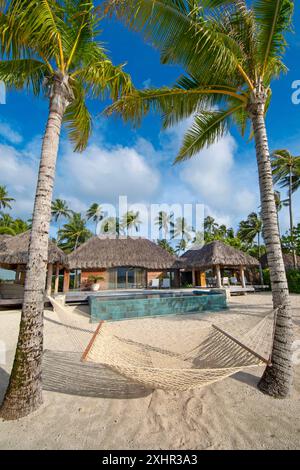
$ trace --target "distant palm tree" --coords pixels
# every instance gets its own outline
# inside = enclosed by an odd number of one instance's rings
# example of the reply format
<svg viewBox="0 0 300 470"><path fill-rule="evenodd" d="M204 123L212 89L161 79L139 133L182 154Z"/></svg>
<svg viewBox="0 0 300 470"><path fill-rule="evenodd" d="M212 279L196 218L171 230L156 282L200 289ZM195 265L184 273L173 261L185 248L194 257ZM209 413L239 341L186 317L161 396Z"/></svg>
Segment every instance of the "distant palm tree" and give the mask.
<svg viewBox="0 0 300 470"><path fill-rule="evenodd" d="M103 213L101 205L97 204L98 203L93 203L86 212L87 220L92 220L95 224L95 236L97 232L97 227L99 222L104 219L104 213Z"/></svg>
<svg viewBox="0 0 300 470"><path fill-rule="evenodd" d="M102 221L101 228L101 233L106 234L110 234L115 236L118 238L120 235L122 228L121 229L120 219L117 217L107 217Z"/></svg>
<svg viewBox="0 0 300 470"><path fill-rule="evenodd" d="M36 96L42 95L48 99L49 107L48 118L43 141L34 207L22 311L21 324L15 358L8 387L0 413L3 418L16 419L26 415L38 408L42 402L42 383L41 378L43 347L43 314L50 221L51 221L51 205L57 157L61 131L63 124L76 151L82 151L86 148L92 128L92 118L87 105L90 99L95 99L99 102L107 97L115 100L123 94L132 91L132 84L130 78L121 67L113 65L98 38L100 34L99 22L101 18L93 0L11 0L7 2L1 1L0 30L0 78L9 88L30 90Z"/></svg>
<svg viewBox="0 0 300 470"><path fill-rule="evenodd" d="M121 220L121 227L126 230L129 234L134 228L135 232L138 232L140 226L142 222L140 218L140 215L138 210L137 212L131 211L127 211L123 216Z"/></svg>
<svg viewBox="0 0 300 470"><path fill-rule="evenodd" d="M15 199L11 197L9 197L8 192L5 186L0 186L0 210L1 208L5 209L6 208L11 209L11 202L15 201Z"/></svg>
<svg viewBox="0 0 300 470"><path fill-rule="evenodd" d="M214 218L210 216L206 216L204 220L204 231L210 235L213 235L215 231L215 230L218 226L218 224L216 223Z"/></svg>
<svg viewBox="0 0 300 470"><path fill-rule="evenodd" d="M169 252L170 254L174 254L175 252L173 248L168 242L166 239L159 239L158 241L157 239L157 244L162 248Z"/></svg>
<svg viewBox="0 0 300 470"><path fill-rule="evenodd" d="M173 222L173 214L168 214L168 213L164 211L160 211L157 216L155 220L155 225L159 226L159 231L162 232L163 230L164 234L164 239L166 240L170 238L170 232L171 232L174 225Z"/></svg>
<svg viewBox="0 0 300 470"><path fill-rule="evenodd" d="M72 217L69 220L60 230L59 235L59 245L64 251L69 252L76 250L80 245L89 239L92 235L91 231L86 227L86 220L82 218L81 213L73 213Z"/></svg>
<svg viewBox="0 0 300 470"><path fill-rule="evenodd" d="M287 149L282 149L276 150L272 153L272 169L274 181L275 183L279 183L281 187L288 187L288 200L290 224L290 233L294 267L297 268L297 259L293 233L294 231L292 195L300 186L300 156L293 156Z"/></svg>
<svg viewBox="0 0 300 470"><path fill-rule="evenodd" d="M243 241L252 245L256 237L257 238L258 254L259 261L261 256L261 239L263 224L261 219L255 212L251 212L248 216L246 220L240 222L238 232L238 237ZM263 277L261 265L260 266L260 276L261 284L263 284Z"/></svg>
<svg viewBox="0 0 300 470"><path fill-rule="evenodd" d="M182 238L181 241L180 239L176 246L175 252L178 254L183 254L181 253L185 252L187 246L187 242L186 240Z"/></svg>
<svg viewBox="0 0 300 470"><path fill-rule="evenodd" d="M272 94L271 83L286 70L283 59L287 44L286 37L292 26L294 4L293 0L204 0L200 1L170 0L110 0L107 5L133 30L142 32L148 41L160 50L162 63L175 64L183 69L184 73L173 87L151 88L132 92L107 109L107 114L118 113L126 120L131 120L138 124L151 109L162 114L164 128L171 126L190 116L194 121L186 133L175 162L183 162L222 138L235 123L243 136L249 128L255 140L262 215L266 248L268 255L273 301L277 313L271 361L273 366L267 366L259 385L260 389L271 396L284 397L290 393L292 381L292 323L289 293L278 228L267 131L265 118L270 104Z"/></svg>
<svg viewBox="0 0 300 470"><path fill-rule="evenodd" d="M53 219L56 223L58 222L62 219L69 219L71 216L73 212L68 206L67 202L64 200L58 199L53 200L51 205L51 209L52 221ZM60 229L60 223L58 223L58 228L57 233L59 233ZM57 239L58 241L58 237L57 235Z"/></svg>
<svg viewBox="0 0 300 470"><path fill-rule="evenodd" d="M192 239L191 233L193 230L191 226L190 227L185 217L178 217L175 221L174 230L174 234L173 238L179 238L188 242Z"/></svg>

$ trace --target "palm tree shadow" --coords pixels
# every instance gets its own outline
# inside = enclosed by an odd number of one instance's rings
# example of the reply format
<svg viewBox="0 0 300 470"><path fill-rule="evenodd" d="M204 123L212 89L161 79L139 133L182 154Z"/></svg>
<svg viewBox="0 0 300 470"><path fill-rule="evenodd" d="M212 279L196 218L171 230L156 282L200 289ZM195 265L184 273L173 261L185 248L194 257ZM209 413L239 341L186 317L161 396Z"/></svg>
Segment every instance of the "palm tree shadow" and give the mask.
<svg viewBox="0 0 300 470"><path fill-rule="evenodd" d="M115 372L104 365L91 363L84 363L80 361L80 353L61 351L46 350L43 359L43 386L44 390L73 395L90 397L109 398L123 399L138 398L147 396L152 393L152 389L146 388L141 385L131 381Z"/></svg>
<svg viewBox="0 0 300 470"><path fill-rule="evenodd" d="M231 378L240 382L244 383L249 386L256 389L257 391L257 387L260 379L261 378L256 375L246 372L241 371L231 376Z"/></svg>

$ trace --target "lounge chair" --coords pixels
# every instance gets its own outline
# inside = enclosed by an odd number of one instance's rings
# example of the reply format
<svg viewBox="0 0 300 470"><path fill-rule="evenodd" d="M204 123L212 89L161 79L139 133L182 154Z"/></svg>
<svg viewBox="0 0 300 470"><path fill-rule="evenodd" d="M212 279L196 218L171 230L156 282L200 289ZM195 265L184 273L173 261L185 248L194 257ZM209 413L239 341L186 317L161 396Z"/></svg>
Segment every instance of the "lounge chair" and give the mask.
<svg viewBox="0 0 300 470"><path fill-rule="evenodd" d="M224 287L227 286L229 286L230 285L229 280L229 278L227 277L223 277L222 283Z"/></svg>
<svg viewBox="0 0 300 470"><path fill-rule="evenodd" d="M162 281L162 288L170 288L170 279L168 278L164 278Z"/></svg>
<svg viewBox="0 0 300 470"><path fill-rule="evenodd" d="M159 279L152 279L151 282L150 287L153 288L159 288Z"/></svg>

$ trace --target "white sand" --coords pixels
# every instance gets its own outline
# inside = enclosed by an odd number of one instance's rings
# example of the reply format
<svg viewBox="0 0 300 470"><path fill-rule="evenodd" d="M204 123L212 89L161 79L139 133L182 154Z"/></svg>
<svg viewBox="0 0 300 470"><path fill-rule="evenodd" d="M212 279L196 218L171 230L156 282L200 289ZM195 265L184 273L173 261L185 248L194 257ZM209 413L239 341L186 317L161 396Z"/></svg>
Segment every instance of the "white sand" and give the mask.
<svg viewBox="0 0 300 470"><path fill-rule="evenodd" d="M290 399L278 400L267 397L257 390L256 384L264 368L249 369L225 380L198 390L182 392L151 391L132 383L105 368L100 366L87 372L86 365L79 365L75 342L52 311L45 311L45 348L51 351L46 353L44 379L44 404L38 411L27 417L15 422L0 422L0 449L209 449L296 449L300 447L300 366L295 366L294 390ZM271 308L271 294L255 294L232 298L230 311L213 314L138 319L119 322L114 325L123 336L179 352L191 349L196 344L203 330L211 321L223 325L228 321L245 322L254 315L262 314ZM8 380L8 373L11 366L17 337L20 311L0 311L0 340L4 341L8 350L6 365L0 367L0 401ZM300 339L300 296L293 295L292 300L296 338ZM88 327L88 318L75 308L76 326ZM71 366L76 361L76 368Z"/></svg>

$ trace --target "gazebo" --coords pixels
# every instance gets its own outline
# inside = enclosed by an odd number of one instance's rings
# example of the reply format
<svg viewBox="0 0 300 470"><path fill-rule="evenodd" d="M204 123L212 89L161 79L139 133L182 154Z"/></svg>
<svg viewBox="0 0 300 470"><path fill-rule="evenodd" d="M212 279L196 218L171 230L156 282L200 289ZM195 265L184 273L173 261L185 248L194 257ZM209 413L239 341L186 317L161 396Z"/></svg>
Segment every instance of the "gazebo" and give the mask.
<svg viewBox="0 0 300 470"><path fill-rule="evenodd" d="M89 279L93 276L100 278L99 282L101 289L139 288L145 288L154 284L158 287L162 282L163 279L168 278L171 286L178 287L180 282L180 278L179 268L181 264L177 257L171 254L150 240L142 237L125 237L113 238L106 236L94 236L73 252L68 255L68 271L65 271L64 288L64 292L69 291L70 275L70 271L75 270L80 272L80 281L79 282L81 290L89 289L90 285Z"/></svg>
<svg viewBox="0 0 300 470"><path fill-rule="evenodd" d="M19 289L15 288L18 292L22 292L22 286L24 286L26 267L28 260L28 252L30 235L30 230L15 236L0 235L0 268L15 271L15 275L14 286L21 286ZM49 295L51 292L53 274L55 274L54 288L54 292L57 293L59 288L59 271L66 265L66 256L63 251L56 246L50 239L49 242L47 268L47 279L46 290ZM7 284L7 286L3 285L1 287L2 290L8 289L8 291L5 296L6 298L10 291L13 292L13 288Z"/></svg>
<svg viewBox="0 0 300 470"><path fill-rule="evenodd" d="M181 257L186 271L192 271L192 280L193 286L206 284L204 272L210 269L214 271L216 278L216 287L222 287L222 277L221 273L223 269L235 270L239 269L240 278L243 289L246 287L245 270L247 268L259 267L259 261L253 257L239 250L220 241L216 240L207 244L202 247L197 247L187 250Z"/></svg>

